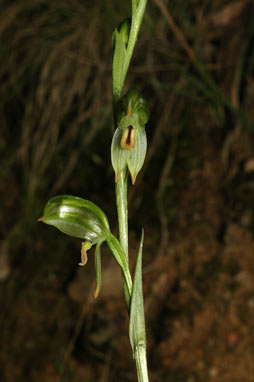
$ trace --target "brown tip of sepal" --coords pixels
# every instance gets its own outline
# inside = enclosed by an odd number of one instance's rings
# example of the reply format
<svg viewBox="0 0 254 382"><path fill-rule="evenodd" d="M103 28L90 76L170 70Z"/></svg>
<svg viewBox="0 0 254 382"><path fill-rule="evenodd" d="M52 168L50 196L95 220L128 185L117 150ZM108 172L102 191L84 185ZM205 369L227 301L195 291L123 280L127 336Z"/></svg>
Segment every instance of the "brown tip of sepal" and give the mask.
<svg viewBox="0 0 254 382"><path fill-rule="evenodd" d="M96 287L96 288L94 292L94 298L97 298L99 294L100 290L100 287Z"/></svg>
<svg viewBox="0 0 254 382"><path fill-rule="evenodd" d="M131 177L132 181L132 185L134 185L136 181L137 174L132 174Z"/></svg>

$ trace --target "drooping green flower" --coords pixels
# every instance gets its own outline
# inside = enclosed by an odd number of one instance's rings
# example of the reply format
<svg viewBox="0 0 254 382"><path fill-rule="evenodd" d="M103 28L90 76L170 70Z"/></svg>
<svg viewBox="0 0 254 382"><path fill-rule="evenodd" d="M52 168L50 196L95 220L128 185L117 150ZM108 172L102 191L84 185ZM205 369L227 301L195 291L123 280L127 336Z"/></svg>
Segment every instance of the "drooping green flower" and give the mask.
<svg viewBox="0 0 254 382"><path fill-rule="evenodd" d="M73 196L67 195L59 195L49 200L44 209L43 216L38 219L46 224L54 226L62 232L70 236L83 239L81 250L81 261L79 265L85 265L87 261L87 251L94 245L96 245L95 258L95 267L96 271L97 285L95 293L96 298L98 295L101 283L101 265L100 248L103 242L107 240L110 235L110 230L107 217L101 209L93 203L87 200Z"/></svg>
<svg viewBox="0 0 254 382"><path fill-rule="evenodd" d="M92 245L102 241L105 241L110 231L108 220L103 211L95 204L87 200L77 197L69 195L60 195L55 197L54 197L48 201L44 209L43 215L39 220L45 223L53 226L57 228L62 232L70 236L83 239L88 240Z"/></svg>

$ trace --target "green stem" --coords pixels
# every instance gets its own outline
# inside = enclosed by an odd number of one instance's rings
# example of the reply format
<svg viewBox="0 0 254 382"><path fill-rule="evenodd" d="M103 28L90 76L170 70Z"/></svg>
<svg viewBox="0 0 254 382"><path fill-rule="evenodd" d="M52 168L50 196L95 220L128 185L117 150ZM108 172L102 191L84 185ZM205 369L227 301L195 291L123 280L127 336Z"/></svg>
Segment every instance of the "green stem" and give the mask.
<svg viewBox="0 0 254 382"><path fill-rule="evenodd" d="M147 367L146 350L144 347L138 346L136 349L134 357L135 358L137 371L138 379L139 382L149 382Z"/></svg>
<svg viewBox="0 0 254 382"><path fill-rule="evenodd" d="M130 305L132 294L132 279L129 271L128 258L128 213L127 196L128 176L127 169L119 174L118 180L116 186L116 202L117 206L120 244L112 234L108 239L107 243L115 258L121 267L123 278L123 286L128 312L130 312ZM114 124L116 129L117 116L116 114L117 104L122 94L124 84L127 73L133 53L134 49L146 6L148 0L132 0L132 21L127 48L123 62L119 65L118 57L114 55L113 60L113 82L112 86L113 94L113 104ZM146 356L146 348L138 346L135 350L134 359L135 357L138 377L138 382L148 382L148 376Z"/></svg>
<svg viewBox="0 0 254 382"><path fill-rule="evenodd" d="M139 31L143 18L147 2L147 0L139 0L139 2L137 6L137 1L133 0L132 3L132 22L130 32L127 49L125 62L124 62L123 66L122 75L122 88L124 83L125 79L133 53L134 48L136 43Z"/></svg>
<svg viewBox="0 0 254 382"><path fill-rule="evenodd" d="M118 180L116 184L116 200L118 216L119 232L119 236L121 245L125 254L127 260L128 262L128 217L127 194L127 188L128 176L127 171L124 171L119 174Z"/></svg>

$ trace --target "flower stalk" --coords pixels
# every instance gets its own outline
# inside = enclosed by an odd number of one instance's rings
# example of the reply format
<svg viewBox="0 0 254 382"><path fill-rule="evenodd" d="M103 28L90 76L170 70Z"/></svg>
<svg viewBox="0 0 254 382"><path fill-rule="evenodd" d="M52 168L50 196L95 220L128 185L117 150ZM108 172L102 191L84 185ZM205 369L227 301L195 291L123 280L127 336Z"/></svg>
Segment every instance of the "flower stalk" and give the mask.
<svg viewBox="0 0 254 382"><path fill-rule="evenodd" d="M111 159L113 168L115 172L116 192L116 203L118 215L119 233L119 239L112 234L107 217L100 207L89 201L81 198L69 195L62 195L56 196L49 200L44 208L43 216L37 220L53 226L65 234L83 240L81 247L81 261L79 265L84 266L88 261L87 251L95 245L95 256L96 288L94 293L95 299L99 294L102 282L101 269L101 246L105 243L108 247L115 260L120 267L122 274L124 294L130 321L129 326L129 336L134 358L136 362L138 382L149 382L146 355L146 339L142 282L142 267L143 231L140 243L133 280L130 273L128 258L128 205L127 201L128 181L129 173L134 186L138 174L142 167L145 159L147 144L145 129L149 116L148 104L136 89L132 88L122 97L123 87L145 10L147 0L132 0L132 18L124 20L113 33L113 64L112 73L113 113L115 129L111 147Z"/></svg>

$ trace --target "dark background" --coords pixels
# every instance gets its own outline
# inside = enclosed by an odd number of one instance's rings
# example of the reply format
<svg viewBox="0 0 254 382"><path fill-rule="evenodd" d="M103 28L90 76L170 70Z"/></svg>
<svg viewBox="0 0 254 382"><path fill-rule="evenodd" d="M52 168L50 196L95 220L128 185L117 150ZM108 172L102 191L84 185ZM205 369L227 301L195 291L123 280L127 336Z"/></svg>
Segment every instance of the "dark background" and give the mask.
<svg viewBox="0 0 254 382"><path fill-rule="evenodd" d="M148 151L144 167L129 193L130 237L130 261L133 268L142 226L145 231L143 266L150 380L157 382L254 382L254 287L253 283L254 261L254 107L254 6L252 0L211 1L207 0L150 0L126 82L126 89L134 84L148 101L152 115L147 126ZM4 382L136 381L136 373L128 338L128 321L122 292L120 272L107 250L103 249L102 292L95 301L93 295L95 282L93 250L89 251L89 261L85 268L79 268L80 242L36 221L48 199L57 194L67 193L86 198L98 204L108 215L112 229L117 235L117 221L114 196L114 175L110 163L110 146L112 135L111 83L112 31L130 13L129 2L112 0L104 1L31 0L5 1L0 2L0 231L0 380Z"/></svg>

